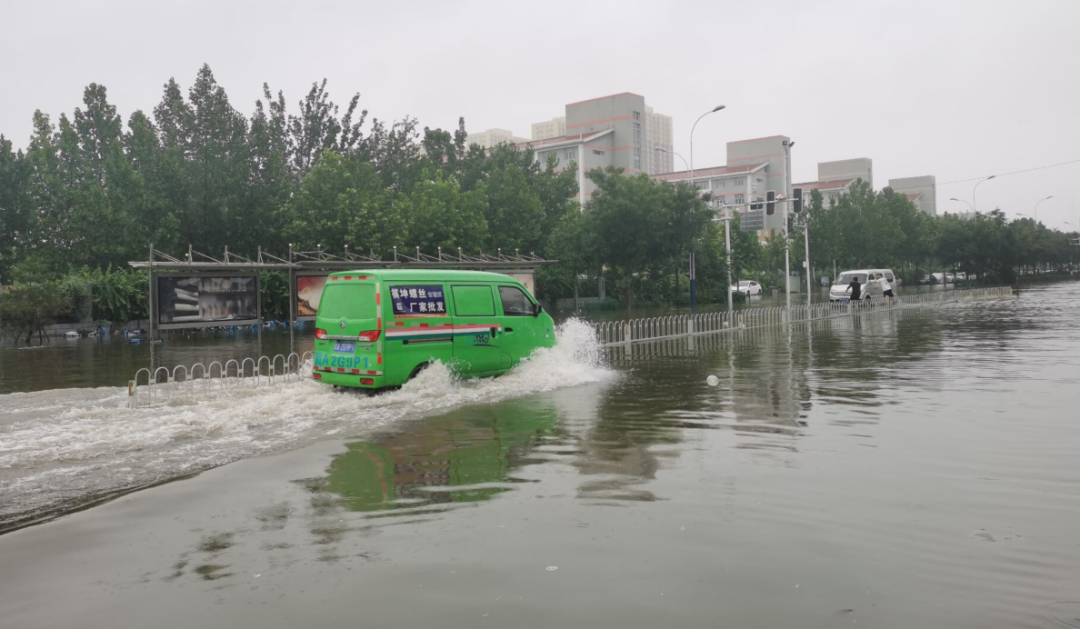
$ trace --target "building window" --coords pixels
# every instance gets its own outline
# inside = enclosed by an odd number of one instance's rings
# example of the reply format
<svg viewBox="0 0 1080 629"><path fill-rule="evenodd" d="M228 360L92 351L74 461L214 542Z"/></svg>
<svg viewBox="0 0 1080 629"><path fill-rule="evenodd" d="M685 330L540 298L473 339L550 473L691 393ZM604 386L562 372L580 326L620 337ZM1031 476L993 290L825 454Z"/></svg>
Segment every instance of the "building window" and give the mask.
<svg viewBox="0 0 1080 629"><path fill-rule="evenodd" d="M577 148L577 147L564 149L563 157L565 162L569 162L577 159Z"/></svg>
<svg viewBox="0 0 1080 629"><path fill-rule="evenodd" d="M638 121L640 120L640 112L634 111L633 114L633 120Z"/></svg>
<svg viewBox="0 0 1080 629"><path fill-rule="evenodd" d="M710 189L709 181L699 181L695 182L695 186L696 186L698 190L705 191L709 191Z"/></svg>
<svg viewBox="0 0 1080 629"><path fill-rule="evenodd" d="M640 171L641 167L641 152L640 148L634 147L634 168Z"/></svg>
<svg viewBox="0 0 1080 629"><path fill-rule="evenodd" d="M734 198L734 204L737 205L741 205L745 204L745 198L743 194L736 194Z"/></svg>
<svg viewBox="0 0 1080 629"><path fill-rule="evenodd" d="M735 179L734 185L737 186L745 186L746 183L745 178L739 178Z"/></svg>
<svg viewBox="0 0 1080 629"><path fill-rule="evenodd" d="M713 188L715 189L719 189L724 187L726 182L722 179L715 179L717 180L713 180Z"/></svg>
<svg viewBox="0 0 1080 629"><path fill-rule="evenodd" d="M603 150L599 150L593 149L593 154L596 155L602 156L606 154L605 153Z"/></svg>

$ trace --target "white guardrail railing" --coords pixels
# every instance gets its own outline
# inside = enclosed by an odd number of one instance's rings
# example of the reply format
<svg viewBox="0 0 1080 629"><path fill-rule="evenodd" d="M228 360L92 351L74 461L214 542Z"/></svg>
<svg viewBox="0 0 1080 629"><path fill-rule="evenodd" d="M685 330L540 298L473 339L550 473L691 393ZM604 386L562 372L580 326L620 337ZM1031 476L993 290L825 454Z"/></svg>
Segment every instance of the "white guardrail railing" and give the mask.
<svg viewBox="0 0 1080 629"><path fill-rule="evenodd" d="M1009 286L919 293L888 299L879 298L855 302L840 302L807 304L790 307L747 308L729 312L725 311L688 315L679 315L594 323L594 327L603 346L614 346L697 335L716 334L725 332L824 320L866 313L873 313L969 301L1010 297L1014 294Z"/></svg>
<svg viewBox="0 0 1080 629"><path fill-rule="evenodd" d="M1010 296L1014 294L1009 286L912 294L888 300L877 299L855 303L823 303L791 307L750 308L733 311L637 319L594 323L594 328L603 346L613 346L699 335L705 335L845 317L856 314L880 312ZM179 396L300 381L310 374L304 367L313 359L311 351L270 357L235 359L184 366L149 368L140 369L128 383L129 402L132 407L166 401Z"/></svg>
<svg viewBox="0 0 1080 629"><path fill-rule="evenodd" d="M143 368L136 372L134 379L128 382L129 403L133 407L167 400L175 397L197 393L261 386L302 380L309 372L304 370L304 366L312 360L312 351L302 353L278 354L273 357L265 356L258 358L231 359L224 362L215 361L208 364L198 363L191 366L159 367L154 370Z"/></svg>

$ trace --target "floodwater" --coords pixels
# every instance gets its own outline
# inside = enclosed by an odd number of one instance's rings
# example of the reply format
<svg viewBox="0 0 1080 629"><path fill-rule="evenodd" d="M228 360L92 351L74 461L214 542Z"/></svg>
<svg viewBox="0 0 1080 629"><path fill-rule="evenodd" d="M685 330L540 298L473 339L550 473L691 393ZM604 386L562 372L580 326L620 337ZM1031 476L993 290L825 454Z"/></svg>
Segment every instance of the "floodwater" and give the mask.
<svg viewBox="0 0 1080 629"><path fill-rule="evenodd" d="M565 323L561 345L502 379L461 384L434 368L399 392L371 398L335 393L306 381L272 389L224 392L215 399L182 398L152 409L127 410L120 388L74 389L0 395L0 509L9 522L214 466L207 471L0 536L0 625L15 627L421 627L653 627L662 624L684 627L1080 627L1080 429L1080 314L1075 283L1026 291L1019 299L866 314L791 328L641 345L608 353L589 343L585 325Z"/></svg>

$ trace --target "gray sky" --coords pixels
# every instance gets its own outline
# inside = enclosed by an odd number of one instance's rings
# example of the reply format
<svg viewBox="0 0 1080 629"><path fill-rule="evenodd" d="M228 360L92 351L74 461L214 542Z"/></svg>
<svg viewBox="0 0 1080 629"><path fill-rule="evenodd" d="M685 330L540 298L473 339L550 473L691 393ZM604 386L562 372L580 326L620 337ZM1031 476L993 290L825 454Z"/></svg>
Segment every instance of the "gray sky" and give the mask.
<svg viewBox="0 0 1080 629"><path fill-rule="evenodd" d="M1080 159L1080 0L976 1L944 0L774 0L770 2L383 2L123 2L0 0L0 132L25 147L35 108L56 117L79 106L84 85L102 82L125 119L136 109L152 110L169 76L189 87L200 64L208 62L236 108L250 115L264 82L284 91L292 109L313 81L328 77L330 92L340 104L359 91L362 105L381 120L415 116L423 126L452 128L461 115L472 132L500 126L527 138L531 123L561 115L565 103L626 91L642 94L656 110L674 117L677 151L689 158L689 131L694 118L719 103L729 108L700 122L695 137L695 168L723 164L726 141L781 134L792 137L795 181L816 179L816 162L854 157L872 157L879 189L892 177L932 174L942 183ZM1080 221L1079 163L991 180L978 188L978 209L1030 213L1038 198L1054 195L1039 207L1039 219L1055 228ZM973 182L939 186L938 212L966 210L948 197L971 199Z"/></svg>

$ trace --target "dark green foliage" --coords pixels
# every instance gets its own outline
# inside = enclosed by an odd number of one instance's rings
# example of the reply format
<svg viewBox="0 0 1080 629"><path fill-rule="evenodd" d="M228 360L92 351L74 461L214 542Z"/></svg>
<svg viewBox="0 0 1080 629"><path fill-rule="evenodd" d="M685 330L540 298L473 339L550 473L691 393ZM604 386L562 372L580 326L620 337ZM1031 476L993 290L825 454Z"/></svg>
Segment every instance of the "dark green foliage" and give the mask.
<svg viewBox="0 0 1080 629"><path fill-rule="evenodd" d="M130 271L126 261L146 258L151 247L178 255L190 246L216 256L226 249L252 258L259 249L283 256L291 243L298 250L352 251L389 257L394 250L436 252L535 253L561 262L538 272L538 286L545 299L598 294L598 279L627 307L634 301L676 303L686 300L689 254L695 251L701 302L725 300L727 267L722 224L710 221L715 213L690 189L608 169L587 174L596 187L588 208L579 208L577 167L556 170L555 160L538 164L532 150L504 144L487 150L467 145L464 119L452 130L422 128L411 118L389 123L369 116L355 93L343 107L332 101L326 79L315 83L290 114L285 96L265 84L250 116L242 114L205 64L187 90L170 78L152 112L135 111L124 121L101 84L86 86L80 107L54 118L36 111L26 150L16 151L8 136L0 135L0 280L4 285L5 325L34 330L59 315L76 318L89 300L96 322L115 322L146 317L146 275ZM891 266L907 274L952 268L1008 281L1018 269L1063 268L1073 251L1064 235L1028 220L1007 222L999 212L969 220L928 217L890 189L878 194L861 182L828 208L817 191L809 199L811 253L817 267ZM732 225L732 278L782 282L784 239L759 243L754 233L742 232L736 218ZM269 317L286 319L288 286L283 274L263 276L263 300ZM791 241L793 271L803 256L800 233ZM58 303L47 302L43 287L56 288Z"/></svg>

